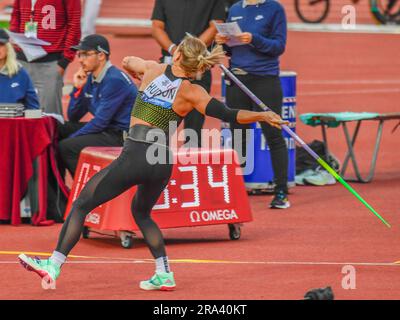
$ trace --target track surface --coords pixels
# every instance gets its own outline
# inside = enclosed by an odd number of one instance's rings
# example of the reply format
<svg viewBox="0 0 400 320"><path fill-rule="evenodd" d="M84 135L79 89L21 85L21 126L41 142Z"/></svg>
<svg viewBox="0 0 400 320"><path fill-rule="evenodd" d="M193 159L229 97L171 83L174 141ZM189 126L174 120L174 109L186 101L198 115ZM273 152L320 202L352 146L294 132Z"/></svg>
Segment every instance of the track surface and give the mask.
<svg viewBox="0 0 400 320"><path fill-rule="evenodd" d="M399 239L400 178L399 161L400 156L399 139L400 131L390 134L396 122L386 122L374 180L369 184L354 184L355 189L381 214L393 225L388 229L339 184L327 187L297 187L292 189L290 197L292 208L284 211L274 211L266 208L272 196L250 196L254 222L245 224L240 241L229 241L226 226L215 226L164 230L168 253L176 276L177 291L168 293L140 291L138 282L151 276L154 268L150 254L139 234L132 250L121 249L118 240L110 239L81 240L72 253L92 258L71 258L64 268L55 290L44 291L37 276L22 269L16 262L16 254L9 251L30 251L49 253L53 250L61 225L37 228L24 225L19 227L0 226L0 250L9 252L0 254L0 299L300 299L308 289L331 285L337 299L400 299L400 266L393 263L400 260ZM400 50L400 44L395 35L367 35L308 33L290 32L288 46L282 61L282 70L295 70L298 74L298 112L360 111L393 112L399 110L400 92L400 60L395 58ZM124 55L136 55L149 59L158 58L158 46L149 38L122 39L112 38L112 61L118 66ZM371 140L375 137L376 123L368 123L361 131L356 150L365 174L372 152ZM346 149L342 132L338 129L329 129L331 151L342 160ZM342 289L342 267L349 264L356 268L356 290ZM306 142L322 138L319 130L298 123L297 132ZM218 121L208 119L206 127L218 127ZM219 78L215 77L214 94L219 95ZM70 67L66 83L70 82L74 67ZM191 262L174 261L178 259L195 259ZM224 260L229 262L218 263L214 260Z"/></svg>

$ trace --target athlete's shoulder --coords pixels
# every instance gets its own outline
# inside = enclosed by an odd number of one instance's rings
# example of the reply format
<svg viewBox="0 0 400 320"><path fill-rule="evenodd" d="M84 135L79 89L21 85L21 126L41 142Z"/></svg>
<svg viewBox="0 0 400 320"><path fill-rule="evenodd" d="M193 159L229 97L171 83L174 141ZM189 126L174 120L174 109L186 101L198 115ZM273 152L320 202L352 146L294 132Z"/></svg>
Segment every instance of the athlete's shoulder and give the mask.
<svg viewBox="0 0 400 320"><path fill-rule="evenodd" d="M202 87L200 85L191 83L190 81L184 80L181 85L180 94L187 100L192 101L197 99L203 95L201 94L207 93L207 91Z"/></svg>

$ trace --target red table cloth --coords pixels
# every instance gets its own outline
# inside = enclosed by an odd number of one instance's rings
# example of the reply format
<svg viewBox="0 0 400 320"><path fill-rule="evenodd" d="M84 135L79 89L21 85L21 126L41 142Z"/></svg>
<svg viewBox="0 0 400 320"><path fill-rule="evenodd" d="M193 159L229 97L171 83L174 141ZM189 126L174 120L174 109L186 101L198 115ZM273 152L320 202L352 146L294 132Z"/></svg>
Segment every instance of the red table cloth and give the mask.
<svg viewBox="0 0 400 320"><path fill-rule="evenodd" d="M47 201L47 180L48 166L50 165L58 180L61 185L61 189L66 195L68 191L59 176L54 156L56 136L56 121L50 117L45 117L38 119L16 118L0 118L0 220L11 220L11 225L17 225L21 223L20 210L20 202L27 189L28 182L34 173L33 162L37 157L39 161L39 205L38 212L32 215L32 224L37 225L45 225L49 223L46 221Z"/></svg>

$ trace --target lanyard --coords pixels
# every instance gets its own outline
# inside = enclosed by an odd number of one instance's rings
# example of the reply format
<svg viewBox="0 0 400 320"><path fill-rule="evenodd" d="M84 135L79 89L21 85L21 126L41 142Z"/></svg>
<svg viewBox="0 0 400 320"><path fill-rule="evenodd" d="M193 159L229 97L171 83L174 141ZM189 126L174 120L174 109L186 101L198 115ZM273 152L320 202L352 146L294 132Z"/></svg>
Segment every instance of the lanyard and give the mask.
<svg viewBox="0 0 400 320"><path fill-rule="evenodd" d="M34 13L34 8L37 2L37 0L31 0L31 21L33 21Z"/></svg>

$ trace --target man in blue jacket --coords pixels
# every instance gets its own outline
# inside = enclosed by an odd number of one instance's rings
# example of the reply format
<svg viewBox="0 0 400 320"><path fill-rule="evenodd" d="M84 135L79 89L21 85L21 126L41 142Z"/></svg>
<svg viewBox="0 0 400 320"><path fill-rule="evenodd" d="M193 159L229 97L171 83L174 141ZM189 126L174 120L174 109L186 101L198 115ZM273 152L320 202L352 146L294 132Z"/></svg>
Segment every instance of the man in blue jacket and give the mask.
<svg viewBox="0 0 400 320"><path fill-rule="evenodd" d="M60 155L66 168L74 175L81 150L89 146L123 146L123 132L129 130L130 115L137 93L136 87L130 78L123 72L109 62L110 48L108 41L105 37L96 34L85 37L78 46L72 47L79 52L76 53L82 68L74 76L74 85L68 109L68 115L69 121L59 128L60 141L59 146ZM88 112L94 116L89 122L79 122Z"/></svg>

